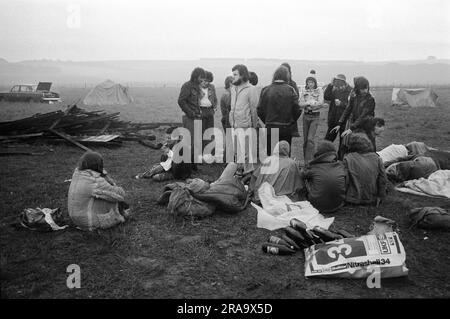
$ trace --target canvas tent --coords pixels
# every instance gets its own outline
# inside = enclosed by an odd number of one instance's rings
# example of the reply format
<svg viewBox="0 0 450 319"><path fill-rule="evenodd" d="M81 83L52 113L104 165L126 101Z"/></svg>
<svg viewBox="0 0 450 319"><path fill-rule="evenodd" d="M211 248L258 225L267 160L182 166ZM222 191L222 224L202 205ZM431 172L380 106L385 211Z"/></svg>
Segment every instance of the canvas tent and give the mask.
<svg viewBox="0 0 450 319"><path fill-rule="evenodd" d="M88 106L100 106L121 105L125 105L129 104L133 102L133 100L129 93L127 88L110 80L106 80L93 88L87 95L84 99L83 103Z"/></svg>
<svg viewBox="0 0 450 319"><path fill-rule="evenodd" d="M436 107L436 103L438 96L433 90L429 88L409 89L398 88L394 88L392 94L392 105L408 105L412 107Z"/></svg>

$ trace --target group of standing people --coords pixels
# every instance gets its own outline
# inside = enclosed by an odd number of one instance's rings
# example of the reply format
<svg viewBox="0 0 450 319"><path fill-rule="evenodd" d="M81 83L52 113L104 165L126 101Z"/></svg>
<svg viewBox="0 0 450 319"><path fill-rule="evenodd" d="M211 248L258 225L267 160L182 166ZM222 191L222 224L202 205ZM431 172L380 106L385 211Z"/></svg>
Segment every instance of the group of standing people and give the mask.
<svg viewBox="0 0 450 319"><path fill-rule="evenodd" d="M347 83L345 75L341 74L336 75L324 91L318 84L315 71L311 70L303 85L299 87L293 79L291 67L288 63L283 63L275 70L271 84L263 88L259 95L255 86L258 82L258 76L253 72L249 72L245 65L237 65L232 68L233 75L225 78L225 92L220 99L221 121L224 131L228 128L255 128L266 127L267 155L273 152L272 129L278 129L279 140L286 140L291 147L293 137L299 137L298 120L303 112L303 146L304 164L309 163L313 158L316 148L315 140L322 109L328 107L328 128L324 139L333 142L339 137L338 158L343 159L344 154L348 152L348 137L351 132L361 132L366 134L372 143L374 151L376 150L375 136L383 130L385 120L375 117L375 101L369 90L369 81L363 77L354 77L354 89ZM184 125L192 134L194 119L202 119L202 135L205 130L214 126L214 114L218 101L214 85L211 83L213 79L212 73L196 67L191 74L191 79L182 86L178 102L184 113L183 118ZM244 172L248 173L254 169L253 163L245 161Z"/></svg>

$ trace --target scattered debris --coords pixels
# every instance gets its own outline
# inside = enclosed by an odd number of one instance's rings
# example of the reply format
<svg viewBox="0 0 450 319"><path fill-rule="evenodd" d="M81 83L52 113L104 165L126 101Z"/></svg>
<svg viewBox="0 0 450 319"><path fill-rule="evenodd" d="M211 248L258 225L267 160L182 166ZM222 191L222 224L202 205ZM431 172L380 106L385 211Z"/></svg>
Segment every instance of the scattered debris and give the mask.
<svg viewBox="0 0 450 319"><path fill-rule="evenodd" d="M64 111L60 110L42 114L38 113L30 117L18 120L5 122L0 122L0 143L21 142L29 142L39 139L49 143L68 142L85 150L90 150L84 145L120 146L123 141L138 141L146 145L155 149L160 149L160 144L152 143L148 142L156 139L155 135L148 131L166 127L166 133L170 133L176 128L181 126L181 123L175 123L171 122L167 123L160 122L152 123L134 123L122 121L119 118L120 112L111 113L107 113L101 110L97 111L88 111L78 108L76 104L73 104Z"/></svg>

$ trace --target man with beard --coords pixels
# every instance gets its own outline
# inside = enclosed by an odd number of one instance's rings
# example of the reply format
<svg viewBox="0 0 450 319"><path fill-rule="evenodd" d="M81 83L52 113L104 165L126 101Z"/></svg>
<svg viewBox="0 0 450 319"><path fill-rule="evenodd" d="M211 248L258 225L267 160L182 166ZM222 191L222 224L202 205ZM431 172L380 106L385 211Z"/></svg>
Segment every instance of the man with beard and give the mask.
<svg viewBox="0 0 450 319"><path fill-rule="evenodd" d="M258 124L257 107L259 98L256 87L255 87L249 83L249 73L247 67L244 65L241 64L235 65L232 69L233 75L233 85L231 89L231 107L229 117L232 130L243 129L245 130L253 128L255 133ZM256 158L250 158L251 144L257 143L257 137L250 134L251 143L247 149L245 140L237 139L237 148L234 153L236 156L239 154L238 149L245 154L245 161L243 167L243 175L250 173L255 169L253 163L256 162Z"/></svg>

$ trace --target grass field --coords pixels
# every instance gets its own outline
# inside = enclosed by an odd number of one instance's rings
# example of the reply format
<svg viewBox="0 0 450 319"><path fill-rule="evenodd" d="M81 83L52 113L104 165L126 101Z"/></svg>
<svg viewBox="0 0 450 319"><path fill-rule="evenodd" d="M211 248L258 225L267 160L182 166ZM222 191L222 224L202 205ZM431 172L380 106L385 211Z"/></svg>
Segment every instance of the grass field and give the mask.
<svg viewBox="0 0 450 319"><path fill-rule="evenodd" d="M361 298L450 297L450 238L447 233L410 229L407 215L409 206L440 206L450 210L450 201L402 194L391 190L388 197L380 207L348 206L333 214L337 226L359 235L366 234L374 216L381 215L396 220L399 225L401 239L406 251L406 261L411 274L406 278L382 280L382 289L367 289L365 280L305 279L302 253L287 257L266 255L261 252L260 245L269 237L270 231L256 228L256 212L252 207L236 215L221 213L195 223L172 220L155 201L164 185L147 180L136 180L132 177L157 161L160 153L133 142L128 142L118 149L97 148L104 155L106 168L127 191L135 215L131 221L112 230L88 233L70 229L53 233L38 233L14 229L10 225L22 209L28 207L60 207L66 212L68 184L63 181L70 178L77 161L83 152L74 147L63 145L32 145L27 147L47 151L46 155L1 157L0 174L0 242L1 298L8 298L278 298ZM417 140L438 148L450 149L450 87L435 90L440 97L440 108L390 108L391 89L373 89L377 103L376 113L386 119L387 129L377 141L379 149L393 143L399 144ZM112 108L107 111L120 111L124 119L142 122L161 121L179 121L181 114L176 104L178 88L131 88L136 103L124 109ZM85 94L85 89L60 89L66 103L55 105L0 103L0 120L4 121L61 108ZM81 266L81 289L70 290L66 286L66 267L72 263ZM196 176L211 181L218 177L223 166L217 165L202 165ZM301 138L294 138L294 156L301 158ZM325 113L317 134L318 138L325 136Z"/></svg>

